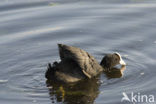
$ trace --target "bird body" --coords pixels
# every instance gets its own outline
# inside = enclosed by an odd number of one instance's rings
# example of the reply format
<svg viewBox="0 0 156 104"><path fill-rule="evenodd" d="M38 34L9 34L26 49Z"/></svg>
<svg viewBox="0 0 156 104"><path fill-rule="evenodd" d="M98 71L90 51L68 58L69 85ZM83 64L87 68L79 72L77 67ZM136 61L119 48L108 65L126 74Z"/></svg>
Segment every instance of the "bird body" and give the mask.
<svg viewBox="0 0 156 104"><path fill-rule="evenodd" d="M105 66L106 64L107 68L110 62L111 63L113 63L113 65L117 64L120 62L115 62L114 60L117 58L119 59L115 61L120 61L120 57L118 55L114 54L112 56L110 54L107 58L103 58L101 65L98 63L96 59L87 52L79 48L73 47L74 46L69 46L61 44L58 44L60 59L62 60L59 62L54 62L53 65L49 64L48 67L48 69L45 76L46 76L47 79L52 80L56 79L56 80L64 82L76 82L82 79L89 79L96 76L106 69ZM111 62L106 60L110 60L108 59L111 58L111 61L114 58L113 62ZM110 56L112 57L108 57Z"/></svg>

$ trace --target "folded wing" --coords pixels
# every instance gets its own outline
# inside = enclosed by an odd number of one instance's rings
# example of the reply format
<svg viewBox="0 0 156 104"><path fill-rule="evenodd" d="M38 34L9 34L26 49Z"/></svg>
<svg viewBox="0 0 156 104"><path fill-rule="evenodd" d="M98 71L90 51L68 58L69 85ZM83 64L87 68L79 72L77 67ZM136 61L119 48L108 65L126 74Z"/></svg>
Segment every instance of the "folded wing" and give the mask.
<svg viewBox="0 0 156 104"><path fill-rule="evenodd" d="M79 48L74 47L61 44L58 44L59 49L60 59L63 60L70 59L76 62L84 74L89 78L92 78L90 77L95 76L103 70L103 69L98 63L94 57L92 56L87 52Z"/></svg>

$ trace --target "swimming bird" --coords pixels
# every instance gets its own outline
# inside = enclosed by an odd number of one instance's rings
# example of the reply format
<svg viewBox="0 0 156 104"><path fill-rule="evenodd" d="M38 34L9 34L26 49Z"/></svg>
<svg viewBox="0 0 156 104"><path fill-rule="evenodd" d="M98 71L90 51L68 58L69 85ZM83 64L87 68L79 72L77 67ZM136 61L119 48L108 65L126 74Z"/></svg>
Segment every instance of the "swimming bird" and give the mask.
<svg viewBox="0 0 156 104"><path fill-rule="evenodd" d="M117 53L109 54L105 55L102 60L100 64L98 63L96 59L87 52L79 48L62 44L58 44L60 59L62 60L59 62L54 62L52 66L49 62L47 70L45 74L45 77L49 80L56 80L67 83L81 81L79 80L85 79L89 79L96 76L102 72L104 71L106 72L110 70L115 66L118 64L124 65L125 66L126 64L121 57L121 55L120 54L116 52Z"/></svg>

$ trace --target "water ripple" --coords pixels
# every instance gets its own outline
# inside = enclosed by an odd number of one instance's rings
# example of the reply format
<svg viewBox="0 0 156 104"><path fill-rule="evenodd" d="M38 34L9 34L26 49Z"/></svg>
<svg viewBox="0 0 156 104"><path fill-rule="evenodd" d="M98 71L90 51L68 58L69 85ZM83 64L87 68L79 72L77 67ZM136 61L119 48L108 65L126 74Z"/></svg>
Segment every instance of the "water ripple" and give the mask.
<svg viewBox="0 0 156 104"><path fill-rule="evenodd" d="M122 78L107 79L104 73L96 83L92 82L90 87L85 85L83 90L77 88L74 94L77 92L86 92L92 96L88 101L92 100L98 104L121 104L122 92L129 94L132 92L140 93L155 94L155 86L156 73L155 69L156 57L155 52L156 44L156 28L155 30L156 16L155 12L156 10L156 4L154 0L147 0L149 1L141 0L96 0L98 1L90 0L81 1L73 0L65 0L63 1L59 0L55 1L47 0L32 0L34 1L15 0L15 2L7 0L8 1L3 0L0 5L0 51L0 93L0 103L22 104L41 103L48 104L55 101L58 104L64 102L59 98L63 97L61 95L57 96L58 90L54 89L55 86L47 87L46 80L44 76L48 62L52 62L59 59L57 47L57 43L61 43L79 47L91 53L100 62L103 56L107 53L120 52L127 64L126 69ZM68 96L63 100L67 103L73 102L70 99L74 98L83 99L77 96L71 97L70 87L68 87L67 92ZM58 5L51 5L56 3ZM100 85L98 85L100 81Z"/></svg>

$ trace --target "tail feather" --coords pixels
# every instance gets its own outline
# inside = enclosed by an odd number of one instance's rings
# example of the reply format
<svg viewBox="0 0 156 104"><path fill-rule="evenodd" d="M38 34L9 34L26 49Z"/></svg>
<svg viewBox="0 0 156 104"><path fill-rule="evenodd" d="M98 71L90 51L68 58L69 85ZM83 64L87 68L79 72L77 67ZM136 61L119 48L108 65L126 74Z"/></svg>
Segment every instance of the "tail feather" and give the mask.
<svg viewBox="0 0 156 104"><path fill-rule="evenodd" d="M51 63L48 63L48 69L51 69L52 68Z"/></svg>
<svg viewBox="0 0 156 104"><path fill-rule="evenodd" d="M52 79L53 76L55 71L55 67L53 66L49 63L48 62L47 70L45 74L45 77L48 79Z"/></svg>

